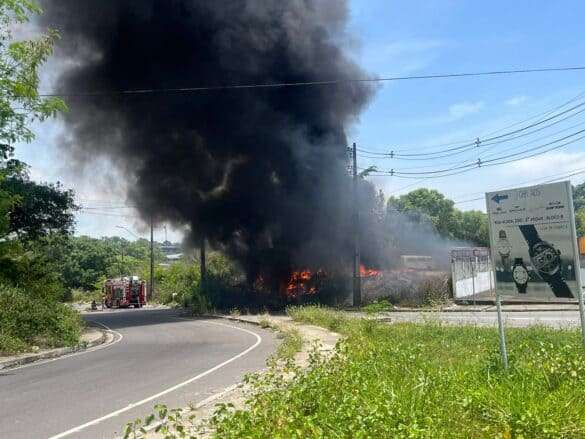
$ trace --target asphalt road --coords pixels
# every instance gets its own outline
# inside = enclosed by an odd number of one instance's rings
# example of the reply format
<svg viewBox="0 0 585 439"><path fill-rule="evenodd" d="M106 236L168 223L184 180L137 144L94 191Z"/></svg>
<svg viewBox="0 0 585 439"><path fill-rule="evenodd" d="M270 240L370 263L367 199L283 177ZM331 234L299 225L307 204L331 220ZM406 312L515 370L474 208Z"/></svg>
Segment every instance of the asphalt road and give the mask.
<svg viewBox="0 0 585 439"><path fill-rule="evenodd" d="M89 322L106 326L115 332L115 342L106 347L53 361L0 372L0 438L21 439L52 438L112 438L120 434L124 425L129 421L150 414L155 403L163 403L173 407L185 407L191 402L197 403L240 381L244 373L262 369L276 342L272 333L260 329L215 319L183 320L172 310L125 310L92 314L85 316Z"/></svg>
<svg viewBox="0 0 585 439"><path fill-rule="evenodd" d="M495 311L473 312L462 311L456 312L431 312L395 312L385 314L385 317L390 319L391 322L421 322L431 320L436 320L451 324L469 324L487 326L497 325L497 314ZM580 327L579 311L560 311L504 311L503 316L506 326L519 327L524 327L532 325L542 325L557 328L567 328Z"/></svg>

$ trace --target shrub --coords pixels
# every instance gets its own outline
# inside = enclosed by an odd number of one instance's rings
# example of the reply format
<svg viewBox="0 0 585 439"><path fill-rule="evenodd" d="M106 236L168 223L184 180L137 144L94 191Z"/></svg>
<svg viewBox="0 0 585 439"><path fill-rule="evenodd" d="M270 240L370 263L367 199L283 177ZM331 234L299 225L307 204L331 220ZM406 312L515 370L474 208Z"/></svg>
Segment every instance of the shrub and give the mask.
<svg viewBox="0 0 585 439"><path fill-rule="evenodd" d="M362 307L363 311L369 314L374 314L382 312L392 311L393 305L386 299L379 299L372 302Z"/></svg>
<svg viewBox="0 0 585 439"><path fill-rule="evenodd" d="M159 274L159 281L157 286L158 298L163 304L176 305L191 309L194 314L198 314L205 313L208 309L208 301L202 292L201 287L201 277L199 267L191 263L182 261L173 264L167 269Z"/></svg>
<svg viewBox="0 0 585 439"><path fill-rule="evenodd" d="M0 354L9 354L24 351L33 346L50 348L75 345L79 340L83 324L78 313L67 306L58 302L51 297L42 296L22 289L0 285Z"/></svg>

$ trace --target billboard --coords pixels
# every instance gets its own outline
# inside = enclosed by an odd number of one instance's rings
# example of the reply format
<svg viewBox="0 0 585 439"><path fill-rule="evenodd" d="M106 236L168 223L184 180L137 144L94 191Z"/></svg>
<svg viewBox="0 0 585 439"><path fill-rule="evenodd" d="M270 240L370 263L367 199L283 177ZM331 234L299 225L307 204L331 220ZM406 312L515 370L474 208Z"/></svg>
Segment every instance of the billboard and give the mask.
<svg viewBox="0 0 585 439"><path fill-rule="evenodd" d="M580 290L579 259L574 221L574 214L570 181L487 193L486 200L489 223L491 251L495 275L496 288L498 295L524 297L534 299L578 299Z"/></svg>

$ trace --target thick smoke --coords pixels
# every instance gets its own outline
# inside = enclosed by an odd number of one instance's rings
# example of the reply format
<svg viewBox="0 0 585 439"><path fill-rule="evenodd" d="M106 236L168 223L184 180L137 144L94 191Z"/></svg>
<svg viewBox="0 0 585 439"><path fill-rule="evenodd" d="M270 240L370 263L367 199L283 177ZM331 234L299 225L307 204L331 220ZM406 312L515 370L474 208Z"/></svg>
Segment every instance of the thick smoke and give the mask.
<svg viewBox="0 0 585 439"><path fill-rule="evenodd" d="M42 24L60 30L59 56L68 63L55 88L68 94L67 136L62 145L91 174L91 164L97 157L108 157L127 179L130 187L128 196L146 221L153 215L155 222L169 222L189 229L188 241L195 246L204 235L213 247L226 251L245 268L251 280L261 275L283 279L293 267L349 265L351 243L350 186L346 168L347 128L365 106L373 90L362 83L346 83L342 85L247 89L119 95L120 90L181 88L186 87L299 82L366 77L365 73L345 56L342 46L347 19L347 1L289 0L43 0L45 12ZM88 92L99 92L100 96L78 96Z"/></svg>

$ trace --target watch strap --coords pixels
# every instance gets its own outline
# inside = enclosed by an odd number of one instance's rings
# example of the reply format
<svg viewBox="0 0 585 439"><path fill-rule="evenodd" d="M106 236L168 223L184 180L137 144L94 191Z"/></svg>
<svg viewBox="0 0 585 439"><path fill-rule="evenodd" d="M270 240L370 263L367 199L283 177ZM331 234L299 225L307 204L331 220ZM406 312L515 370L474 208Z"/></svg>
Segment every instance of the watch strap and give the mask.
<svg viewBox="0 0 585 439"><path fill-rule="evenodd" d="M522 225L520 226L519 227L521 232L524 238L527 242L530 247L531 247L536 244L541 240L536 229L534 225Z"/></svg>
<svg viewBox="0 0 585 439"><path fill-rule="evenodd" d="M552 276L549 282L548 282L553 292L556 297L573 298L574 296L571 290L567 284L563 279L559 271L556 274Z"/></svg>
<svg viewBox="0 0 585 439"><path fill-rule="evenodd" d="M527 288L527 283L522 284L516 283L516 285L517 289L520 294L526 294Z"/></svg>

